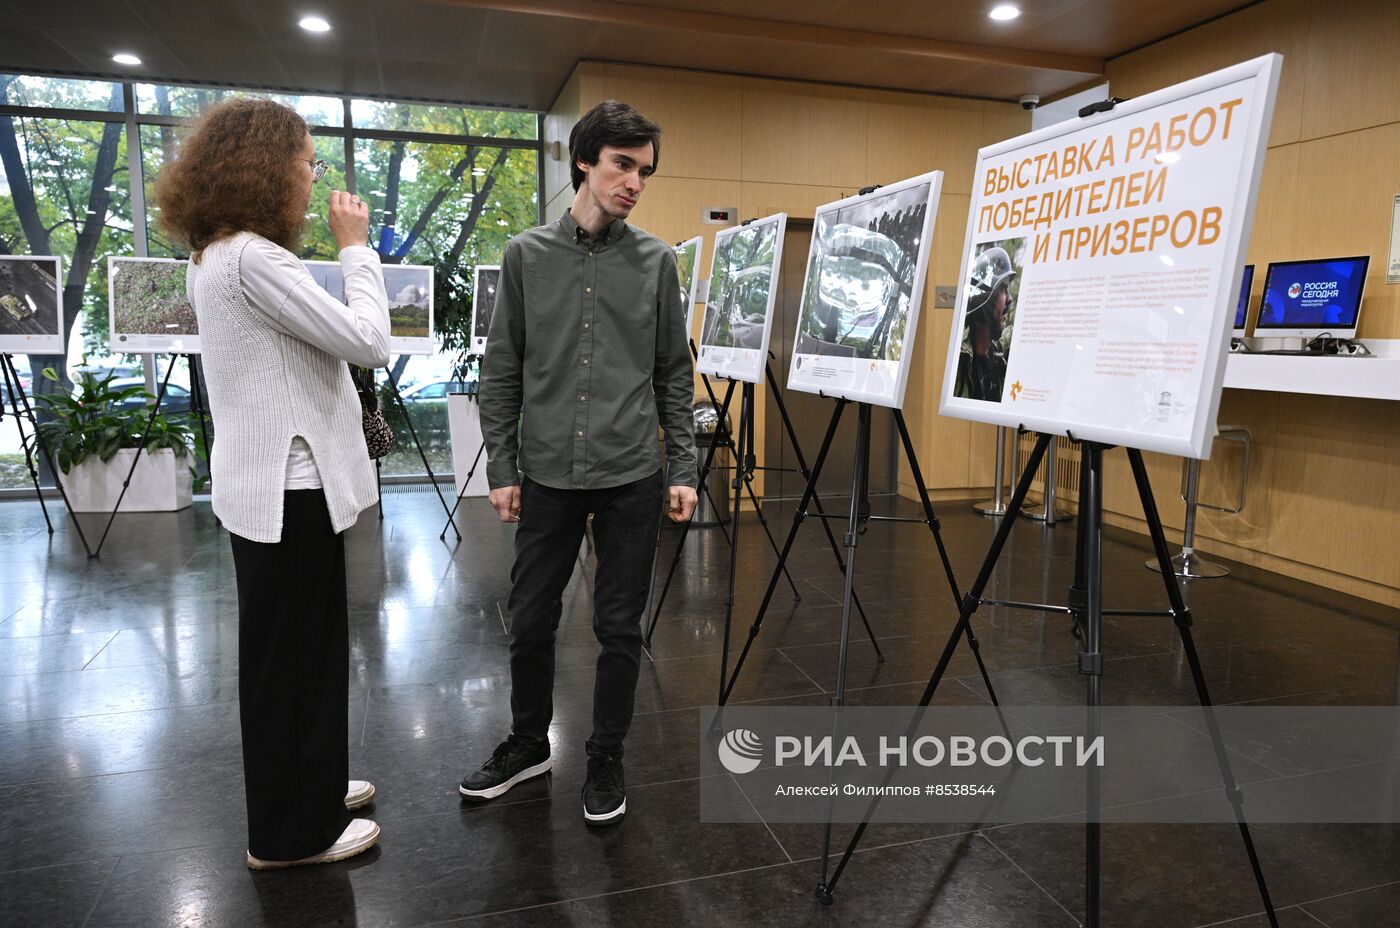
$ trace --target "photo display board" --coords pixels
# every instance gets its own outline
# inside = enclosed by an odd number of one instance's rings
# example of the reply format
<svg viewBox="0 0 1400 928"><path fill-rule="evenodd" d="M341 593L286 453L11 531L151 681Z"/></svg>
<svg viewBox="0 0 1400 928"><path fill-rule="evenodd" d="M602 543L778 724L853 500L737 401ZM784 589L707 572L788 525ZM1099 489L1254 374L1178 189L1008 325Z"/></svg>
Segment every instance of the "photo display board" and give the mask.
<svg viewBox="0 0 1400 928"><path fill-rule="evenodd" d="M1183 456L1206 457L1210 451L1248 240L1282 59L1270 54L1121 104L1105 113L1076 118L979 151L940 405L944 415Z"/></svg>
<svg viewBox="0 0 1400 928"><path fill-rule="evenodd" d="M493 312L500 271L500 265L478 265L474 270L471 353L481 354L485 351Z"/></svg>
<svg viewBox="0 0 1400 928"><path fill-rule="evenodd" d="M698 349L697 371L703 374L757 383L764 378L787 217L784 212L716 232L710 280Z"/></svg>
<svg viewBox="0 0 1400 928"><path fill-rule="evenodd" d="M901 408L912 356L943 172L935 171L817 208L788 383L792 389L896 408Z"/></svg>
<svg viewBox="0 0 1400 928"><path fill-rule="evenodd" d="M686 331L688 339L694 336L694 315L699 277L699 269L704 237L698 236L679 244L675 248L678 276L680 282L682 303L685 309Z"/></svg>
<svg viewBox="0 0 1400 928"><path fill-rule="evenodd" d="M390 351L394 354L429 355L435 352L433 333L434 297L433 292L434 270L431 266L382 264L390 321ZM339 301L346 302L343 275L338 261L303 261L305 266L319 285Z"/></svg>
<svg viewBox="0 0 1400 928"><path fill-rule="evenodd" d="M108 282L110 347L113 353L198 353L200 349L197 319L186 293L187 261L182 259L125 257L108 258Z"/></svg>
<svg viewBox="0 0 1400 928"><path fill-rule="evenodd" d="M0 255L0 353L26 353L63 354L63 327L61 258L54 256L28 256Z"/></svg>

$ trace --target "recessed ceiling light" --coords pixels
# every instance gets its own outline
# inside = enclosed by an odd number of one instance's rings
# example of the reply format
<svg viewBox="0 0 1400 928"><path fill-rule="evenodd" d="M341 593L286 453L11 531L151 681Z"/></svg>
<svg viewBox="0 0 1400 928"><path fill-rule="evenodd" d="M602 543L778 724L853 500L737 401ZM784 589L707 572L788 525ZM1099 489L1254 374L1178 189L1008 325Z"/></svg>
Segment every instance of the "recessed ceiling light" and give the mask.
<svg viewBox="0 0 1400 928"><path fill-rule="evenodd" d="M988 14L990 18L996 21L1009 21L1017 18L1022 14L1019 8L1010 4L1002 4L993 8Z"/></svg>
<svg viewBox="0 0 1400 928"><path fill-rule="evenodd" d="M113 61L120 64L132 66L137 66L142 64L141 59L134 54L126 53L119 53L112 56Z"/></svg>
<svg viewBox="0 0 1400 928"><path fill-rule="evenodd" d="M299 20L299 26L306 31L321 33L330 31L331 27L328 21L323 18L316 16L306 16Z"/></svg>

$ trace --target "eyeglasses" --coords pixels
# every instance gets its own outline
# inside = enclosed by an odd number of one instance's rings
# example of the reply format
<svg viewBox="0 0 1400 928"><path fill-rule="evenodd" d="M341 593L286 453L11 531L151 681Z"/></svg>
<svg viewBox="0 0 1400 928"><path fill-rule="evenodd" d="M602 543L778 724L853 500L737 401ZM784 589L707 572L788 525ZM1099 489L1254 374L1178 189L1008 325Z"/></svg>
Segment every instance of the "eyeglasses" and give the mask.
<svg viewBox="0 0 1400 928"><path fill-rule="evenodd" d="M299 159L306 161L310 166L313 176L313 183L318 181L323 178L329 167L328 163L324 160L318 159L314 160L310 159Z"/></svg>

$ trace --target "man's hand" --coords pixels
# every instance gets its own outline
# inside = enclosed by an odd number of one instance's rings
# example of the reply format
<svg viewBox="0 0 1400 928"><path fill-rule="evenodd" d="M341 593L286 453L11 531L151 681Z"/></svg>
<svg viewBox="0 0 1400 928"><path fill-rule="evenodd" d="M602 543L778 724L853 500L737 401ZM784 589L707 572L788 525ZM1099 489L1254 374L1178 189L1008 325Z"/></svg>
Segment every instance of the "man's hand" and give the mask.
<svg viewBox="0 0 1400 928"><path fill-rule="evenodd" d="M517 484L490 490L489 501L498 514L500 521L510 523L520 522L520 486Z"/></svg>
<svg viewBox="0 0 1400 928"><path fill-rule="evenodd" d="M680 523L688 522L693 516L697 503L698 497L695 489L687 486L671 486L668 490L668 508L667 515L673 522Z"/></svg>

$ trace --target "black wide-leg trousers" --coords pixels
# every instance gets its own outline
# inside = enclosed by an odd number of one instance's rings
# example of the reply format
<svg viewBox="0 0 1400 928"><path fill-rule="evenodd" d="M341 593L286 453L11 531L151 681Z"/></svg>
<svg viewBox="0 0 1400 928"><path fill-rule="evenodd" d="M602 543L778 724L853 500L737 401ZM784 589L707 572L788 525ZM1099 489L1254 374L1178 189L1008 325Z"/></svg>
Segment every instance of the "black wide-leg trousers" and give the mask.
<svg viewBox="0 0 1400 928"><path fill-rule="evenodd" d="M594 634L602 648L597 660L593 702L593 731L585 746L588 755L620 755L632 718L640 664L642 615L645 610L662 504L662 471L620 487L591 490L554 489L523 478L509 608L511 620L512 733L520 740L544 744L552 717L556 634L562 611L562 594L576 566L579 549L590 514L598 562L594 579Z"/></svg>
<svg viewBox="0 0 1400 928"><path fill-rule="evenodd" d="M294 490L285 492L282 539L277 543L259 543L231 534L239 601L239 694L250 854L264 860L292 860L321 853L335 842L353 818L344 805L348 779L348 628L344 542L332 529L323 490Z"/></svg>

